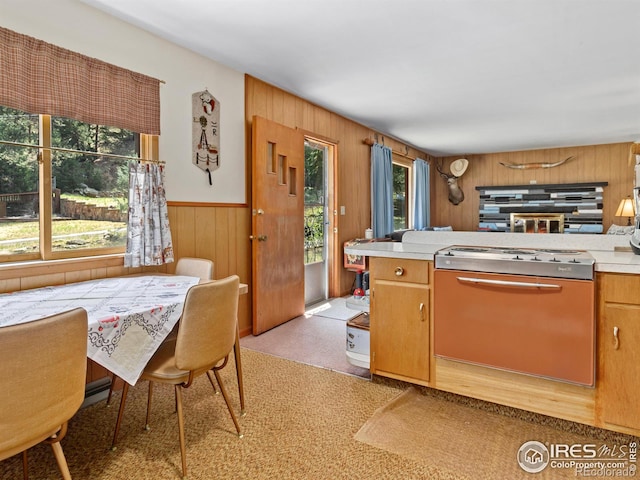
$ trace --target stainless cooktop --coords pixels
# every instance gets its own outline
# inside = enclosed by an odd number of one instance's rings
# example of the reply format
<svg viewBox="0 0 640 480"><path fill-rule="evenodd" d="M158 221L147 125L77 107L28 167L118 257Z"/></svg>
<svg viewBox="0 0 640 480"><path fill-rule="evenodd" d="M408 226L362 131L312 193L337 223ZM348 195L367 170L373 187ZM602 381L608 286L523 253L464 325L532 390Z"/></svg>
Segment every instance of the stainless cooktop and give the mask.
<svg viewBox="0 0 640 480"><path fill-rule="evenodd" d="M563 278L592 280L594 276L594 269L595 259L587 251L571 249L550 249L510 247L473 246L457 245L452 245L437 251L434 257L436 269L445 269L497 273L514 274Z"/></svg>

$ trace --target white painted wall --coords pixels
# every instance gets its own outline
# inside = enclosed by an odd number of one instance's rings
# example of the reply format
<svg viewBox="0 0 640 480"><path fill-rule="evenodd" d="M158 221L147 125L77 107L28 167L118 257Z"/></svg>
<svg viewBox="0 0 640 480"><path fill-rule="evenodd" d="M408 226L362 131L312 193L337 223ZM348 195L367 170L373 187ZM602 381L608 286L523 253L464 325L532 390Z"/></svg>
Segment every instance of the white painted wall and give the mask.
<svg viewBox="0 0 640 480"><path fill-rule="evenodd" d="M165 81L161 86L161 119L160 158L166 162L166 192L168 201L230 203L245 203L244 78L243 74L193 53L103 13L76 0L1 0L0 5L0 26ZM213 186L209 185L207 174L191 163L191 142L192 130L191 95L206 88L219 100L221 107L220 132L220 168L212 173Z"/></svg>

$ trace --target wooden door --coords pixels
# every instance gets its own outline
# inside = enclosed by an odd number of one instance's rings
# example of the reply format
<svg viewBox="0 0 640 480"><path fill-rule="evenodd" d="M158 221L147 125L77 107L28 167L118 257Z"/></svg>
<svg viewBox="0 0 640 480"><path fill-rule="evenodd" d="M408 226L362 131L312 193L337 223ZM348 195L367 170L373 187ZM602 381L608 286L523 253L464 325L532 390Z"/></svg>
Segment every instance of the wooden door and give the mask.
<svg viewBox="0 0 640 480"><path fill-rule="evenodd" d="M304 313L304 137L300 132L254 115L252 126L252 254L253 334L257 335Z"/></svg>

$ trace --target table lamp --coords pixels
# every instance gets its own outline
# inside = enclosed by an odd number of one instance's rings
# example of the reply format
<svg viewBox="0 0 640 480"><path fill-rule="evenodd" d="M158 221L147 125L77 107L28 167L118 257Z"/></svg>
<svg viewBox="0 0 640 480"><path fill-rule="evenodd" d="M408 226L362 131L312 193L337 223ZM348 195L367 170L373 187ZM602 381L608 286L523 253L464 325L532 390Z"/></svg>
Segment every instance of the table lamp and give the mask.
<svg viewBox="0 0 640 480"><path fill-rule="evenodd" d="M627 226L631 226L631 217L635 216L635 208L632 199L629 197L622 200L621 201L617 210L615 214L616 217L627 217L628 221Z"/></svg>

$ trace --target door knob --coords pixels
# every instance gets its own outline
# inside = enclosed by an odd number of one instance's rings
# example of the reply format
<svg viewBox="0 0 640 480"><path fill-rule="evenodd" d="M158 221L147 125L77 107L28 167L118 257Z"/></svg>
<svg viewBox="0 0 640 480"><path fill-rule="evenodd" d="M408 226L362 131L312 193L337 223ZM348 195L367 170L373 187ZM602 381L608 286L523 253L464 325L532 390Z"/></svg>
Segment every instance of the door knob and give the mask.
<svg viewBox="0 0 640 480"><path fill-rule="evenodd" d="M267 235L258 235L257 240L261 242L263 242L267 240Z"/></svg>

